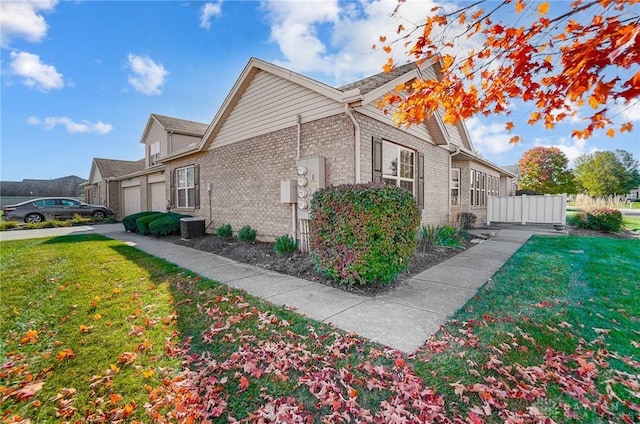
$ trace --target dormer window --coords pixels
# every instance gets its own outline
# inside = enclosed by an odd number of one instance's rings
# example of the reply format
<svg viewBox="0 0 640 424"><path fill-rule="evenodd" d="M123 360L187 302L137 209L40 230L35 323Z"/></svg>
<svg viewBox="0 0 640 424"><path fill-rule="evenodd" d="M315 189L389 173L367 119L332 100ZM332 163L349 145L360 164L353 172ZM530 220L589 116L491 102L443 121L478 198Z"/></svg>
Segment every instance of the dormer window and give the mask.
<svg viewBox="0 0 640 424"><path fill-rule="evenodd" d="M151 166L156 164L159 158L160 152L160 142L156 142L154 143L149 145L149 165Z"/></svg>

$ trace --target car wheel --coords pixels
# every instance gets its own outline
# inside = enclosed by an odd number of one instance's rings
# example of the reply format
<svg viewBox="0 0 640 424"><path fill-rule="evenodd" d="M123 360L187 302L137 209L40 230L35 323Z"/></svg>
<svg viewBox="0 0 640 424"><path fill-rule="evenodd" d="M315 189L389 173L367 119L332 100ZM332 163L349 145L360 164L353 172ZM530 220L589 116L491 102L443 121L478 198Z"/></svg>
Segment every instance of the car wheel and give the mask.
<svg viewBox="0 0 640 424"><path fill-rule="evenodd" d="M101 211L97 210L99 211L95 211L92 213L92 217L95 219L104 219L106 216L105 212Z"/></svg>
<svg viewBox="0 0 640 424"><path fill-rule="evenodd" d="M25 216L24 221L27 223L39 223L44 221L45 220L44 216L38 213L30 213Z"/></svg>

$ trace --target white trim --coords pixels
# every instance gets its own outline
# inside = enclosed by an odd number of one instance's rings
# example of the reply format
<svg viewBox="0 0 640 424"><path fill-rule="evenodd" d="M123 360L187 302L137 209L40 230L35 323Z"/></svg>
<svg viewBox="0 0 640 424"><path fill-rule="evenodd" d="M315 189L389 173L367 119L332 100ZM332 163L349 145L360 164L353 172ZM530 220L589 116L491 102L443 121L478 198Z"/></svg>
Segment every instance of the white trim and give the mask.
<svg viewBox="0 0 640 424"><path fill-rule="evenodd" d="M195 208L195 165L191 165L183 167L177 168L175 170L176 175L175 176L176 202L176 208L183 209ZM180 186L180 181L179 172L181 171L185 171L185 175L184 178L186 185L183 187ZM188 183L188 171L190 169L192 170L193 178L193 185L190 186ZM184 196L185 204L183 205L180 204L180 193L181 189L185 191ZM193 198L193 204L189 204L189 190L193 190L194 195Z"/></svg>

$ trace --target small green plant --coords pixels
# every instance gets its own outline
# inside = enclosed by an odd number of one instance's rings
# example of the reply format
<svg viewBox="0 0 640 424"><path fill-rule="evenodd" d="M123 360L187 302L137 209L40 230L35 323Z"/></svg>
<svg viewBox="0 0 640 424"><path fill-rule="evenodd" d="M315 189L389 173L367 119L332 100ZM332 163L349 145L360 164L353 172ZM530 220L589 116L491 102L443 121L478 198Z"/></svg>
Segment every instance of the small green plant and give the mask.
<svg viewBox="0 0 640 424"><path fill-rule="evenodd" d="M463 229L469 229L475 226L477 218L478 217L474 214L470 212L462 212L458 214L457 219L457 224Z"/></svg>
<svg viewBox="0 0 640 424"><path fill-rule="evenodd" d="M72 225L80 225L87 224L93 222L93 219L88 217L83 217L76 213L70 221Z"/></svg>
<svg viewBox="0 0 640 424"><path fill-rule="evenodd" d="M278 255L285 256L289 255L297 251L298 247L298 241L293 238L287 234L286 234L275 239L274 250Z"/></svg>
<svg viewBox="0 0 640 424"><path fill-rule="evenodd" d="M342 284L353 285L385 284L391 281L408 266L408 262L415 253L416 245L416 232L420 222L420 212L411 193L399 187L368 184L356 184L331 187L317 191L311 201L312 213L310 228L311 255L319 271Z"/></svg>
<svg viewBox="0 0 640 424"><path fill-rule="evenodd" d="M586 222L587 228L604 232L617 232L621 230L623 223L622 213L618 210L604 207L593 209L587 213L587 217Z"/></svg>
<svg viewBox="0 0 640 424"><path fill-rule="evenodd" d="M231 238L233 234L231 225L227 223L220 226L216 231L216 235L220 237L227 238Z"/></svg>
<svg viewBox="0 0 640 424"><path fill-rule="evenodd" d="M429 225L425 226L422 226L418 233L418 243L419 247L423 252L431 250L437 247L444 247L456 249L464 249L464 245L462 241L462 235L453 226L436 226Z"/></svg>
<svg viewBox="0 0 640 424"><path fill-rule="evenodd" d="M241 228L238 233L238 240L242 242L251 242L255 241L257 235L257 231L249 226L248 225Z"/></svg>
<svg viewBox="0 0 640 424"><path fill-rule="evenodd" d="M21 225L18 222L14 221L8 221L0 220L0 231L4 231L17 228Z"/></svg>

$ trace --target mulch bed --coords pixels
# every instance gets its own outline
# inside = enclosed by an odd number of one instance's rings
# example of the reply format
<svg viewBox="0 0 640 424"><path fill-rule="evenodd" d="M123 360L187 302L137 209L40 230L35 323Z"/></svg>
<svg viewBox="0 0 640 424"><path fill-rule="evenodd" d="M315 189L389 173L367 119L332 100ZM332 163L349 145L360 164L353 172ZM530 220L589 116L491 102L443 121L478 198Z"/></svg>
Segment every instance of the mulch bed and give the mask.
<svg viewBox="0 0 640 424"><path fill-rule="evenodd" d="M365 286L350 286L338 283L318 272L315 267L312 259L308 254L296 253L289 256L281 256L274 253L274 243L259 242L247 243L240 242L235 239L227 239L212 235L206 235L202 238L185 240L176 235L162 238L176 244L212 253L238 261L267 269L273 271L339 288L343 290L369 296L373 296L388 292L419 273L448 259L464 251L447 248L437 248L427 252L417 252L409 263L408 269L403 272L392 282L385 284L376 284ZM469 242L465 242L466 248L473 245Z"/></svg>

